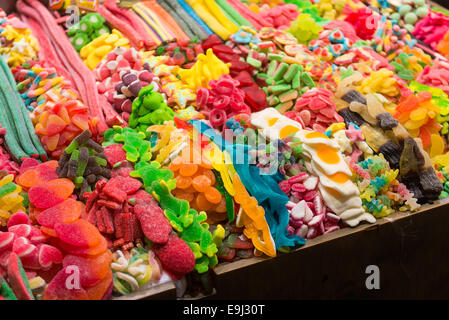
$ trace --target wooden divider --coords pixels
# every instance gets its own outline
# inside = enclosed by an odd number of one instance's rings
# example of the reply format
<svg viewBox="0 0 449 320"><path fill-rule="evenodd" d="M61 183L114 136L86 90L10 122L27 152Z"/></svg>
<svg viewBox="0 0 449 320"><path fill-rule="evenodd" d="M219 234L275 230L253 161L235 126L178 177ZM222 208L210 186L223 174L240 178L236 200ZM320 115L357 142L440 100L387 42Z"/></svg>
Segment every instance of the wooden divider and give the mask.
<svg viewBox="0 0 449 320"><path fill-rule="evenodd" d="M380 220L372 225L362 225L355 228L347 228L307 241L306 245L290 253L280 254L275 258L253 258L220 265L214 269L216 292L214 299L276 299L365 298L449 298L449 205L444 200L432 205L425 205L419 212L411 213L398 212ZM380 290L368 290L365 285L367 277L366 268L371 265L378 266L380 275Z"/></svg>

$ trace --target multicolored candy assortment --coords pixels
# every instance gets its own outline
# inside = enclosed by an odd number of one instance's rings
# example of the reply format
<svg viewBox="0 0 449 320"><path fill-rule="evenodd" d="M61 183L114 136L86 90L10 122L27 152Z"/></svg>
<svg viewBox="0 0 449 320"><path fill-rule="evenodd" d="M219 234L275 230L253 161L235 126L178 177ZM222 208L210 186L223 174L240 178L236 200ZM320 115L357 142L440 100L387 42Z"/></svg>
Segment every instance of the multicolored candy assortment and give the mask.
<svg viewBox="0 0 449 320"><path fill-rule="evenodd" d="M51 11L37 0L18 0L16 15L0 12L0 170L0 299L99 300L132 293L169 281L176 281L179 295L213 292L212 273L218 263L263 256L275 257L278 253L297 249L309 240L344 228L370 223L399 211L417 211L422 204L449 197L449 17L445 11L432 9L423 0L393 1L287 0L283 1L195 0L102 1L94 8L91 2L78 1L83 10L76 25L65 11L70 1L51 1ZM65 285L74 269L79 271L79 287L70 289Z"/></svg>

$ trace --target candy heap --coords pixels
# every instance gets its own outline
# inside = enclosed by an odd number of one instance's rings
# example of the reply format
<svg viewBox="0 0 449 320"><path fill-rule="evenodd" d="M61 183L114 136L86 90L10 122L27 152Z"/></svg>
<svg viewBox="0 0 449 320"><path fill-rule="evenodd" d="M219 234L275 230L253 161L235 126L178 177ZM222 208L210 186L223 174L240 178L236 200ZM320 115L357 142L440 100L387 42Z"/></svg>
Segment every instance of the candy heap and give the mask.
<svg viewBox="0 0 449 320"><path fill-rule="evenodd" d="M19 65L29 60L35 59L39 50L36 38L31 35L31 32L27 25L16 17L10 17L0 8L0 53L8 64L12 67Z"/></svg>
<svg viewBox="0 0 449 320"><path fill-rule="evenodd" d="M36 256L33 261L38 261L42 266L43 262L41 255L45 255L45 266L51 266L52 261L63 263L44 291L43 298L48 300L73 299L78 299L82 300L107 298L112 282L112 274L109 269L110 255L106 241L95 227L81 217L85 205L70 198L75 186L70 180L56 178L56 166L52 163L37 164L29 161L21 166L21 173L18 177L18 184L23 183L28 188L28 196L30 204L30 216L38 222L41 227L39 231L43 239L50 238L57 248L63 252L63 259L59 251L59 257L53 252L42 252L36 248L36 250L22 249L30 252L30 259L33 259L32 253L36 251ZM74 290L68 289L65 285L67 277L72 273L66 272L66 268L76 265L82 275L80 279L81 288ZM25 242L24 246L31 246ZM22 261L25 267L28 265ZM44 247L47 251L51 249Z"/></svg>
<svg viewBox="0 0 449 320"><path fill-rule="evenodd" d="M21 212L26 211L22 203L24 199L21 195L22 188L14 183L14 175L10 174L1 169L0 174L0 226L6 226L8 221L12 215L19 211Z"/></svg>
<svg viewBox="0 0 449 320"><path fill-rule="evenodd" d="M88 109L79 99L76 93L69 82L62 77L58 76L54 68L45 68L41 66L36 62L31 61L12 69L19 90L27 108L31 112L30 116L35 127L36 133L40 136L40 140L48 154L57 159L60 157L63 151L71 142L74 138L84 130L91 130L95 135L97 131L96 126L97 120L88 115Z"/></svg>
<svg viewBox="0 0 449 320"><path fill-rule="evenodd" d="M79 198L82 198L85 192L89 192L93 189L95 184L104 178L110 178L111 176L110 170L106 168L107 162L103 147L91 139L91 133L89 130L85 130L73 140L70 144L64 151L58 162L58 166L56 169L59 178L67 178L73 181L75 185L75 189L79 189Z"/></svg>
<svg viewBox="0 0 449 320"><path fill-rule="evenodd" d="M99 14L94 12L87 14L81 18L80 22L72 26L68 29L67 34L73 45L78 52L85 46L87 45L95 39L105 34L109 34L110 30L105 24L105 19Z"/></svg>
<svg viewBox="0 0 449 320"><path fill-rule="evenodd" d="M335 104L331 99L331 92L324 89L318 89L314 88L305 93L297 100L293 111L286 112L285 115L298 122L301 123L304 128L309 128L312 130L324 133L326 129L331 123L338 122L342 122L343 120L340 115L336 112L336 108Z"/></svg>
<svg viewBox="0 0 449 320"><path fill-rule="evenodd" d="M103 60L107 55L107 54L115 48L129 48L129 40L123 37L123 36L118 30L114 29L109 33L104 33L90 42L84 45L79 51L80 55L87 67L91 70L95 69L102 59Z"/></svg>
<svg viewBox="0 0 449 320"><path fill-rule="evenodd" d="M210 122L214 128L222 129L225 123L229 118L242 113L248 114L252 113L250 107L244 103L245 93L238 87L238 81L234 80L228 75L223 75L217 80L212 80L209 82L210 90L203 87L199 88L197 94L197 106L200 107L203 114L207 114Z"/></svg>

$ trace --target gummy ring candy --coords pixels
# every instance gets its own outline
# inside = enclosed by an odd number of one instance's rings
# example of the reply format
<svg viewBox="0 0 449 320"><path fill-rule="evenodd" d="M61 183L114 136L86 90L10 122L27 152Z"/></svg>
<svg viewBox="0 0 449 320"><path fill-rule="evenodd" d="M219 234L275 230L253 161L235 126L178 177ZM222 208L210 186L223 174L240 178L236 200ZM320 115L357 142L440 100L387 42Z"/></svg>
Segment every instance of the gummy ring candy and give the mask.
<svg viewBox="0 0 449 320"><path fill-rule="evenodd" d="M276 32L276 29L271 27L263 27L259 32L259 37L262 39L270 39L275 36Z"/></svg>
<svg viewBox="0 0 449 320"><path fill-rule="evenodd" d="M209 118L211 124L215 127L217 127L223 125L226 120L226 112L222 109L215 109L211 111Z"/></svg>
<svg viewBox="0 0 449 320"><path fill-rule="evenodd" d="M231 100L229 96L224 95L219 97L213 102L213 107L219 109L223 109L227 106L229 105Z"/></svg>
<svg viewBox="0 0 449 320"><path fill-rule="evenodd" d="M201 108L206 106L208 101L209 96L209 92L206 88L202 87L200 87L197 91L197 95L196 100L197 106Z"/></svg>
<svg viewBox="0 0 449 320"><path fill-rule="evenodd" d="M290 34L285 32L279 32L274 36L274 40L279 43L283 45L293 45L297 44L297 39Z"/></svg>
<svg viewBox="0 0 449 320"><path fill-rule="evenodd" d="M304 48L302 45L298 44L293 44L291 45L286 45L284 48L285 53L286 53L291 56L295 56L299 53L303 53L304 52Z"/></svg>

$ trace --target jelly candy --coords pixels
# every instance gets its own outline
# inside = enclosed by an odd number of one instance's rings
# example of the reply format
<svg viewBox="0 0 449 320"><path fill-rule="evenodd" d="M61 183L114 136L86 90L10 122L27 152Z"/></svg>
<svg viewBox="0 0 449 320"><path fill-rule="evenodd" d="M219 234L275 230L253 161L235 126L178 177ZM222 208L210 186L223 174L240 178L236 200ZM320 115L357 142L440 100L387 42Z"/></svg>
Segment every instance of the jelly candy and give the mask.
<svg viewBox="0 0 449 320"><path fill-rule="evenodd" d="M85 290L89 300L107 300L110 298L112 291L112 283L113 279L112 272L109 270L106 276L99 282L94 286L86 288Z"/></svg>
<svg viewBox="0 0 449 320"><path fill-rule="evenodd" d="M68 279L67 279L72 273L68 267L65 267L59 271L52 280L47 287L44 293L43 299L46 300L88 300L87 292L82 288L74 288L68 289L66 284Z"/></svg>
<svg viewBox="0 0 449 320"><path fill-rule="evenodd" d="M189 69L180 69L178 72L180 79L188 85L192 90L197 91L200 87L209 88L209 81L218 79L221 75L229 73L229 65L224 63L214 55L212 49L207 49L205 55L200 53L197 57L197 61L193 67Z"/></svg>
<svg viewBox="0 0 449 320"><path fill-rule="evenodd" d="M29 282L24 270L20 259L17 254L13 253L9 256L8 268L7 269L9 282L14 293L17 298L21 300L35 300L34 296L29 286Z"/></svg>
<svg viewBox="0 0 449 320"><path fill-rule="evenodd" d="M69 197L72 193L74 189L74 184L70 180L66 179L54 179L42 184L37 185L30 188L28 194L31 203L38 208L44 209L49 208L63 201Z"/></svg>
<svg viewBox="0 0 449 320"><path fill-rule="evenodd" d="M69 198L60 203L45 210L40 213L37 218L38 223L43 226L51 228L54 228L55 224L62 223L64 224L74 222L79 219L82 211L82 204L79 202Z"/></svg>
<svg viewBox="0 0 449 320"><path fill-rule="evenodd" d="M114 165L123 161L126 161L126 153L123 149L122 145L120 144L111 144L113 145L109 145L104 148L104 152L108 161L109 165L114 166Z"/></svg>
<svg viewBox="0 0 449 320"><path fill-rule="evenodd" d="M163 244L167 243L170 233L172 229L170 224L161 208L160 208L155 201L151 196L151 208L147 203L143 203L137 199L134 211L138 219L139 219L142 230L145 236L154 243Z"/></svg>
<svg viewBox="0 0 449 320"><path fill-rule="evenodd" d="M67 178L71 180L75 183L75 188L79 190L79 196L83 196L84 192L89 192L94 186L96 182L104 178L110 178L110 172L106 167L107 164L106 157L101 146L94 141L90 139L92 133L88 130L85 130L73 140L69 146L64 151L59 161L56 170L60 178Z"/></svg>
<svg viewBox="0 0 449 320"><path fill-rule="evenodd" d="M161 124L165 121L173 119L174 113L172 109L167 106L162 95L158 92L154 91L154 86L151 85L143 88L139 93L138 97L132 102L132 112L129 119L129 126L136 129L141 132L145 132L150 125L157 124Z"/></svg>
<svg viewBox="0 0 449 320"><path fill-rule="evenodd" d="M168 239L168 242L164 246L160 248L156 248L156 254L160 260L164 269L175 275L183 275L189 273L194 270L195 263L195 259L192 252L185 242L180 239L177 235L171 234Z"/></svg>
<svg viewBox="0 0 449 320"><path fill-rule="evenodd" d="M88 222L81 219L71 223L58 223L54 225L55 232L61 240L69 245L77 247L94 247L99 244L101 240L101 236L93 225Z"/></svg>
<svg viewBox="0 0 449 320"><path fill-rule="evenodd" d="M63 260L63 267L74 266L78 266L80 273L80 284L85 288L92 287L96 285L104 278L108 275L109 271L109 267L111 259L111 255L110 251L106 251L96 256L90 256L86 257L71 255L66 255Z"/></svg>

